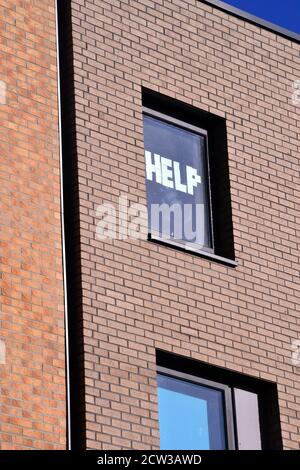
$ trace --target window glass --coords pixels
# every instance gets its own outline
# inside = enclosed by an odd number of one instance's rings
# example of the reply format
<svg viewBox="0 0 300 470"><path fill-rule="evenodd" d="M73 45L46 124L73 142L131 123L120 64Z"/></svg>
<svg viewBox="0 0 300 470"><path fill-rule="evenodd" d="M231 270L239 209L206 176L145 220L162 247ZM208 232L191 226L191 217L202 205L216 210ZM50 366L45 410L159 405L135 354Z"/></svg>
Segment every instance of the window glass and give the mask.
<svg viewBox="0 0 300 470"><path fill-rule="evenodd" d="M239 450L261 450L261 439L260 426L259 411L258 398L257 394L248 391L235 388L234 390L237 438Z"/></svg>
<svg viewBox="0 0 300 470"><path fill-rule="evenodd" d="M158 379L159 427L160 425L160 441L161 449L168 450L219 450L226 449L226 439L224 413L224 402L223 391L208 387L196 384L183 380L159 374Z"/></svg>
<svg viewBox="0 0 300 470"><path fill-rule="evenodd" d="M190 245L195 249L213 249L211 229L209 190L206 135L192 131L149 115L144 114L144 131L146 179L148 206L148 221L150 234L156 234L165 239Z"/></svg>

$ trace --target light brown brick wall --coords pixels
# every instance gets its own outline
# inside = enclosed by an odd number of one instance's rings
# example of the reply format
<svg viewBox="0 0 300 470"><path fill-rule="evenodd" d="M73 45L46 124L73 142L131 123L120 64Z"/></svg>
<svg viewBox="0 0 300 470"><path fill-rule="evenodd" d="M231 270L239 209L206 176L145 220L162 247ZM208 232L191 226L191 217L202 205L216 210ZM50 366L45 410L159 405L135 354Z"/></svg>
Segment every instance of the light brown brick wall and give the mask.
<svg viewBox="0 0 300 470"><path fill-rule="evenodd" d="M66 445L66 430L64 328L60 199L59 148L57 93L55 13L54 0L0 0L0 80L6 84L7 91L6 104L0 104L1 123L0 128L0 335L1 345L6 347L5 363L0 365L0 449L63 449Z"/></svg>
<svg viewBox="0 0 300 470"><path fill-rule="evenodd" d="M195 0L82 1L72 0L77 147L79 168L80 240L82 267L86 421L87 435L86 445L90 448L157 448L159 444L157 412L155 348L159 348L278 383L282 430L285 449L300 447L300 369L293 366L291 360L291 340L300 338L299 301L300 290L299 275L299 130L300 108L293 105L291 99L292 82L300 77L299 44L245 22ZM130 201L145 202L145 190L141 90L142 85L227 119L230 175L236 257L239 263L237 270L145 241L125 241L99 242L95 236L97 206L104 202L116 202L119 195L128 193Z"/></svg>

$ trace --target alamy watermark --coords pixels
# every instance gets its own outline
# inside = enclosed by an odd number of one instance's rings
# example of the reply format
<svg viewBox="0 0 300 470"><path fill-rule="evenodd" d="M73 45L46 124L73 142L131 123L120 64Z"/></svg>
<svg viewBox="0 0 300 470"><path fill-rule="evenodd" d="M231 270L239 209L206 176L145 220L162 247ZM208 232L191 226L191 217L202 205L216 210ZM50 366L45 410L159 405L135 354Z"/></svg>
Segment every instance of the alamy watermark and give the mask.
<svg viewBox="0 0 300 470"><path fill-rule="evenodd" d="M1 80L0 81L0 105L5 105L6 103L7 90L7 86L5 82Z"/></svg>
<svg viewBox="0 0 300 470"><path fill-rule="evenodd" d="M297 339L298 340L293 340L291 345L292 353L292 364L297 367L300 366L300 338L299 340Z"/></svg>
<svg viewBox="0 0 300 470"><path fill-rule="evenodd" d="M149 217L148 209L145 205L138 203L131 203L126 195L121 195L116 204L106 202L96 208L96 239L103 241L110 239L117 239L121 240L132 239L146 239L149 231L148 226L150 225L151 231L156 233L164 240L185 240L185 242L196 243L199 248L203 247L205 242L204 238L206 231L206 227L205 208L204 204L181 204L177 203L169 204L165 203L159 204L151 204Z"/></svg>
<svg viewBox="0 0 300 470"><path fill-rule="evenodd" d="M293 105L300 105L300 79L298 79L294 81L292 87L292 101Z"/></svg>
<svg viewBox="0 0 300 470"><path fill-rule="evenodd" d="M4 365L6 362L6 346L4 341L2 340L0 340L0 365Z"/></svg>

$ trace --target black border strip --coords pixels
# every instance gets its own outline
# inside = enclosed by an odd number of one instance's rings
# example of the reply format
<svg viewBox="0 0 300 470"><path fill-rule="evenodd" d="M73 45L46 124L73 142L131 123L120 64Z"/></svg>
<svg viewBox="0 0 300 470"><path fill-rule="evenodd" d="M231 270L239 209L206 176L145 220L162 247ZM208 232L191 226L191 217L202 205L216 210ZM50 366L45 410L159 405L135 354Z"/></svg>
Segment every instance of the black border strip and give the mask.
<svg viewBox="0 0 300 470"><path fill-rule="evenodd" d="M82 271L80 251L80 210L78 186L78 163L77 148L74 73L74 61L72 19L72 0L57 0L59 51L60 81L61 111L62 166L63 170L64 225L65 231L66 257L67 298L69 317L68 327L69 341L70 379L70 436L71 442L68 443L72 450L84 450L86 445L86 418L84 356L82 301Z"/></svg>
<svg viewBox="0 0 300 470"><path fill-rule="evenodd" d="M234 16L247 21L259 27L261 27L267 30L298 43L300 43L300 34L294 32L268 21L262 19L245 11L228 4L222 1L218 0L197 0L204 3L217 8L220 10L231 13Z"/></svg>

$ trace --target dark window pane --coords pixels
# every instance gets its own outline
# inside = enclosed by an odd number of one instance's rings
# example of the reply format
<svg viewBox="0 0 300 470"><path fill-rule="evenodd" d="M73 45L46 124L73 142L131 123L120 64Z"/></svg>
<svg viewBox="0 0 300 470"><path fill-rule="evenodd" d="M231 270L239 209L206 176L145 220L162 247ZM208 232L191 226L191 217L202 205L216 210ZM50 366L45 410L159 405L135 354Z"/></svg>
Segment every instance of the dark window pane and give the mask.
<svg viewBox="0 0 300 470"><path fill-rule="evenodd" d="M161 449L168 450L219 450L226 449L226 438L224 417L223 396L223 391L208 387L195 384L182 380L159 374L158 379L159 424L160 428L160 437Z"/></svg>
<svg viewBox="0 0 300 470"><path fill-rule="evenodd" d="M183 241L187 244L191 244L195 248L212 248L212 241L210 217L210 210L209 187L206 150L206 136L182 128L153 117L144 115L144 131L146 174L149 226L150 232L178 242Z"/></svg>

